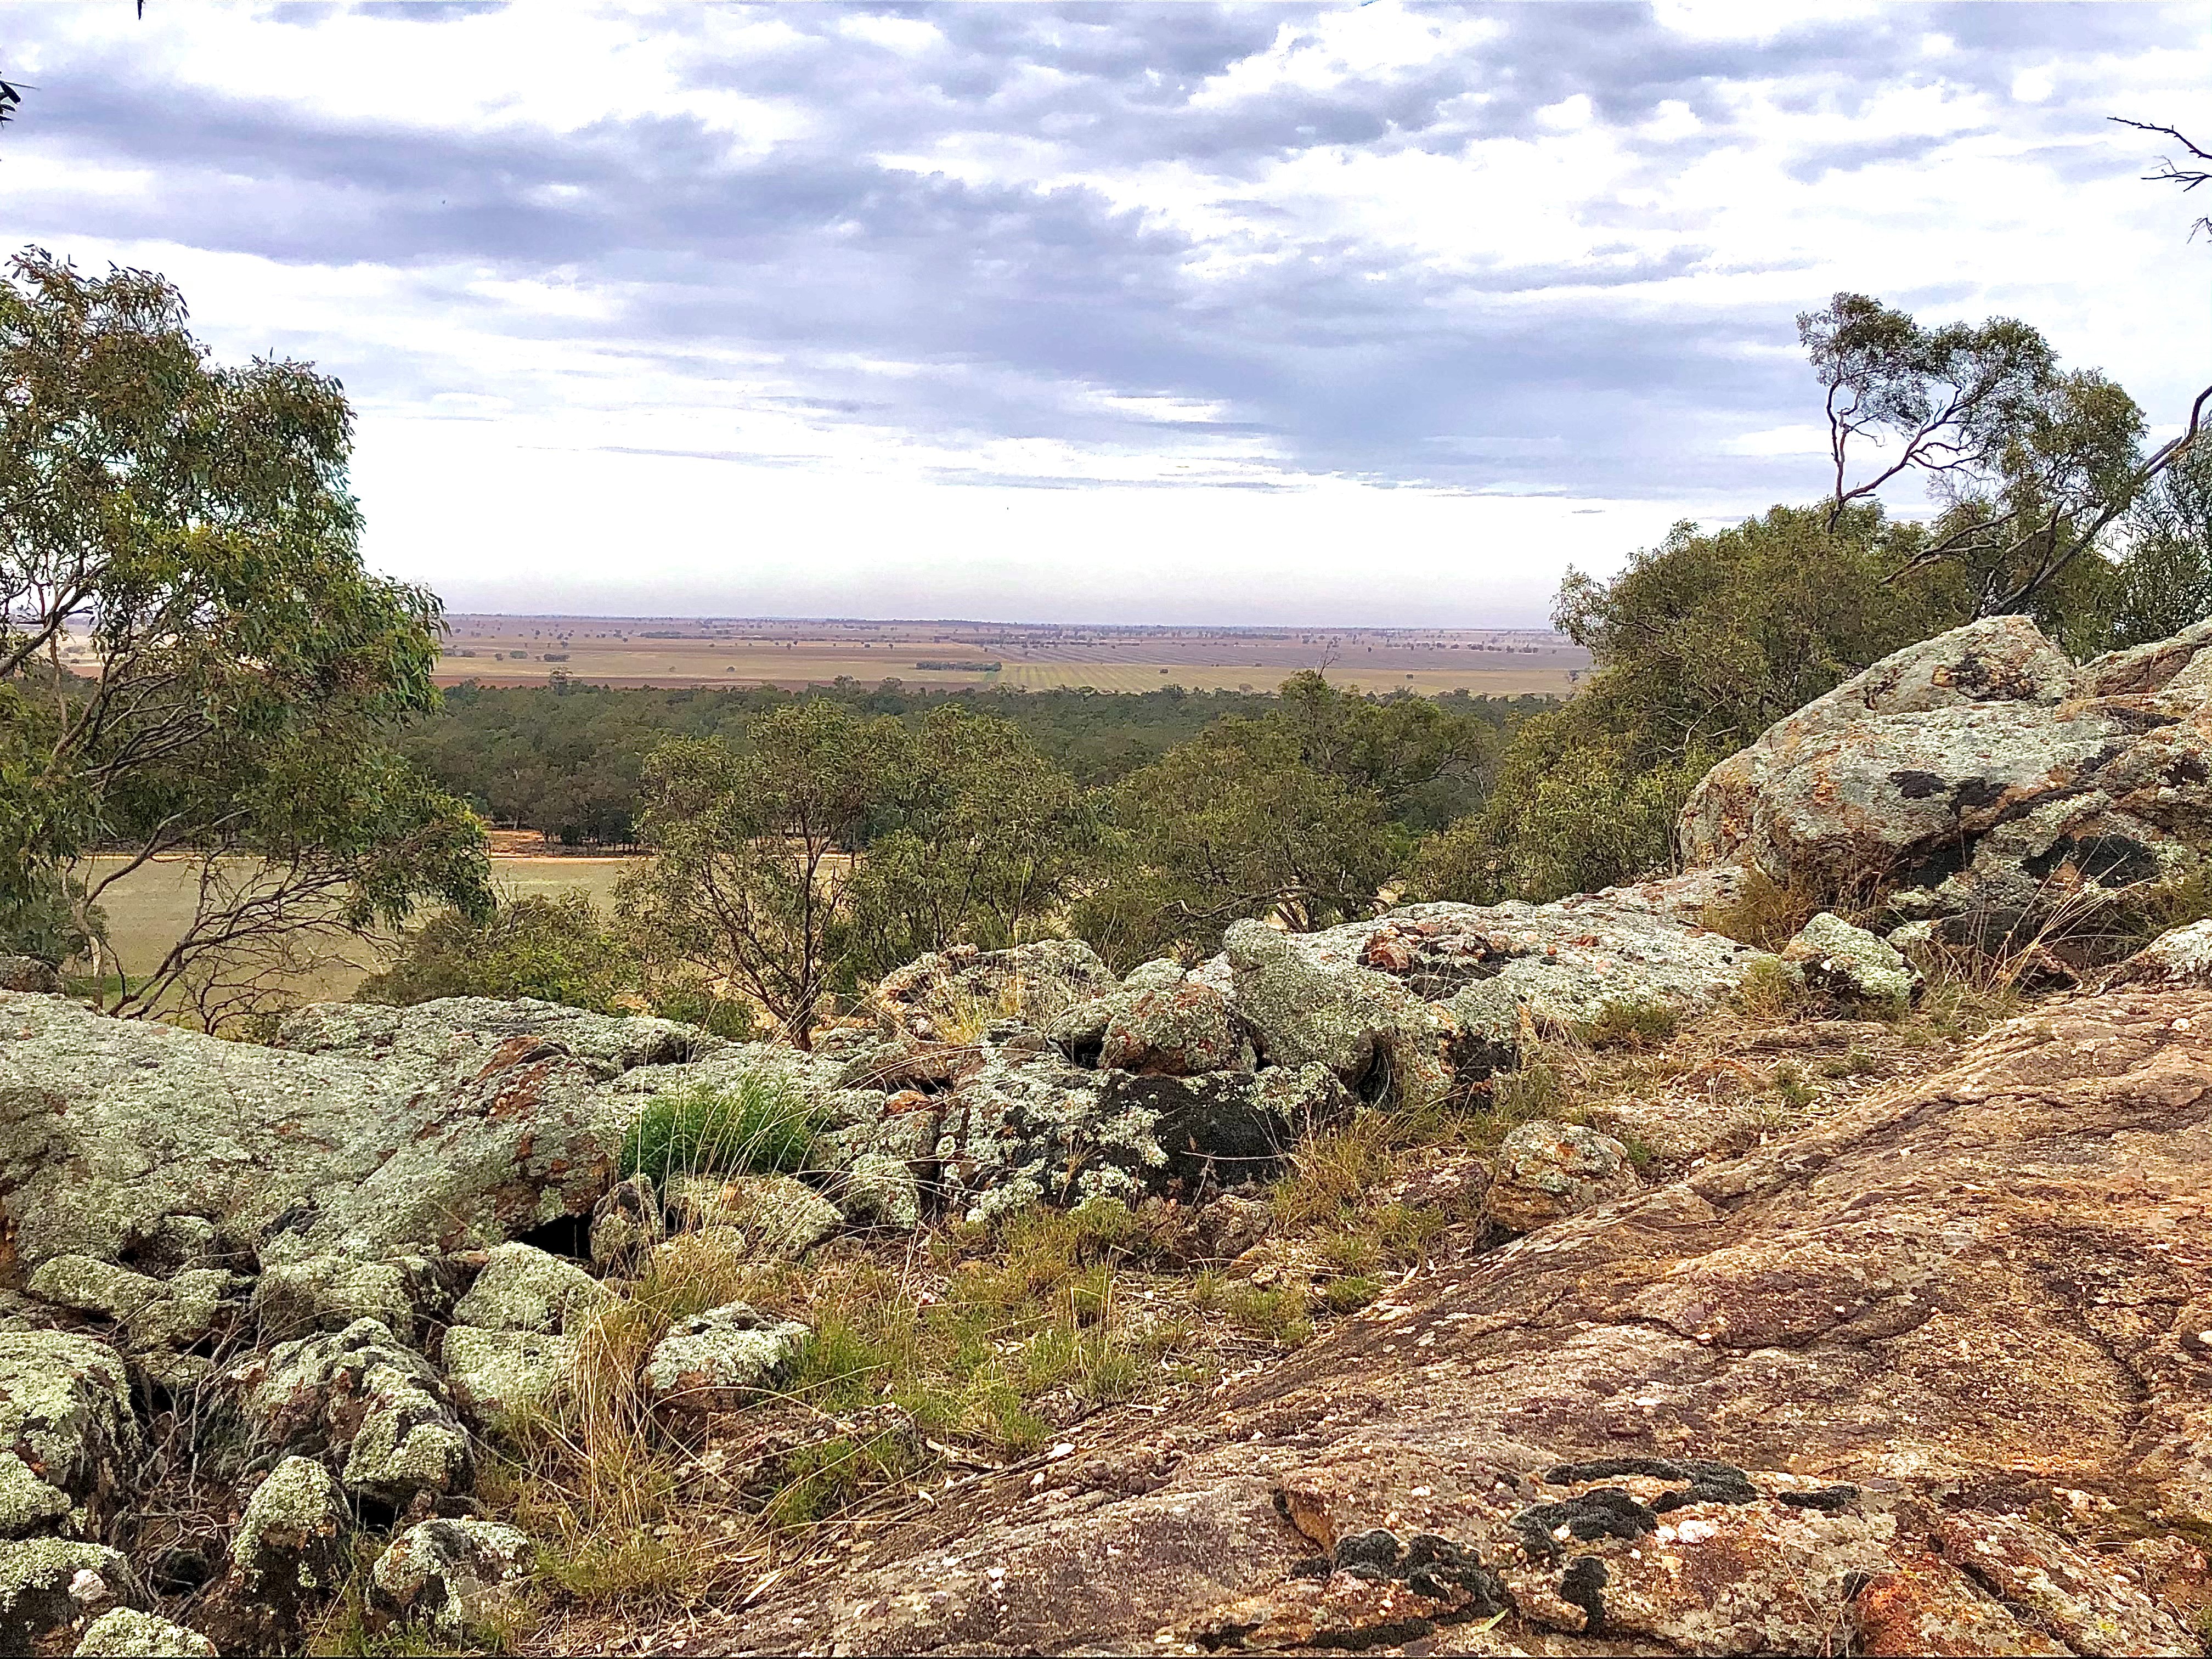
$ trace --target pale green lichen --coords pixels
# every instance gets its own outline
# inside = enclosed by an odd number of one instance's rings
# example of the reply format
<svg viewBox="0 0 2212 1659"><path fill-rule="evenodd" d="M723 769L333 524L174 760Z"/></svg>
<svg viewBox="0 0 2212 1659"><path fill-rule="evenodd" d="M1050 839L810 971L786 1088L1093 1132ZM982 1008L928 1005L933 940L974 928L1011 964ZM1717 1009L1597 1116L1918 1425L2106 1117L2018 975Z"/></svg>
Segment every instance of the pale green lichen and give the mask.
<svg viewBox="0 0 2212 1659"><path fill-rule="evenodd" d="M276 1562L289 1563L301 1589L316 1588L310 1557L320 1552L310 1547L313 1540L333 1537L344 1528L347 1514L343 1496L335 1478L320 1464L304 1457L289 1456L282 1460L247 1502L231 1548L232 1559L244 1585L250 1592L259 1589L262 1576Z"/></svg>
<svg viewBox="0 0 2212 1659"><path fill-rule="evenodd" d="M0 1611L4 1611L27 1592L69 1586L81 1571L89 1571L105 1582L111 1590L126 1589L133 1581L126 1559L114 1550L98 1544L52 1538L25 1539L0 1544Z"/></svg>
<svg viewBox="0 0 2212 1659"><path fill-rule="evenodd" d="M440 1355L448 1387L481 1424L538 1403L552 1395L574 1376L579 1352L578 1339L550 1333L518 1330L489 1330L456 1324L446 1333Z"/></svg>
<svg viewBox="0 0 2212 1659"><path fill-rule="evenodd" d="M119 1355L94 1339L69 1334L36 1331L0 1334L0 1447L13 1448L26 1462L9 1460L16 1473L0 1472L0 1533L18 1533L61 1517L71 1498L88 1492L98 1484L104 1464L134 1453L140 1436L131 1407L127 1375ZM62 1496L61 1510L28 1488L40 1485ZM30 1474L31 1467L45 1471L44 1480Z"/></svg>
<svg viewBox="0 0 2212 1659"><path fill-rule="evenodd" d="M453 1309L453 1323L493 1330L549 1332L571 1328L605 1305L611 1293L576 1265L525 1243L507 1243L493 1250L470 1291Z"/></svg>
<svg viewBox="0 0 2212 1659"><path fill-rule="evenodd" d="M73 1651L75 1659L216 1659L217 1648L204 1636L155 1615L128 1608L115 1608L94 1621Z"/></svg>
<svg viewBox="0 0 2212 1659"><path fill-rule="evenodd" d="M535 1548L528 1536L512 1526L472 1519L426 1521L409 1528L380 1558L369 1574L372 1599L384 1609L454 1643L462 1642L531 1571Z"/></svg>
<svg viewBox="0 0 2212 1659"><path fill-rule="evenodd" d="M57 1488L39 1480L15 1452L0 1450L0 1536L17 1536L69 1516L71 1508L70 1498Z"/></svg>

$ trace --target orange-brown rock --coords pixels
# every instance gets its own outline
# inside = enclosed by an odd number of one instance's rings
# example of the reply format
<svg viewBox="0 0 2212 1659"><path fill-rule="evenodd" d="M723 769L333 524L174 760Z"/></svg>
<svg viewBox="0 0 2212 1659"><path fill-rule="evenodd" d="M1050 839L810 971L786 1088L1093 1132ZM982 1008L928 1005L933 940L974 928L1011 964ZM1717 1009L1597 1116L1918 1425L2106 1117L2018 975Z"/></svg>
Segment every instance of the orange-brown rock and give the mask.
<svg viewBox="0 0 2212 1659"><path fill-rule="evenodd" d="M1145 1652L1404 1649L1435 1653L2197 1653L2212 1498L2212 992L2140 988L2050 1004L1990 1033L1958 1063L1754 1153L1539 1230L1492 1254L1449 1259L1282 1362L1162 1415L1103 1419L1072 1434L1074 1452L954 1495L841 1567L732 1613L723 1643L738 1650ZM1083 1471L1141 1465L1147 1480L1093 1481Z"/></svg>

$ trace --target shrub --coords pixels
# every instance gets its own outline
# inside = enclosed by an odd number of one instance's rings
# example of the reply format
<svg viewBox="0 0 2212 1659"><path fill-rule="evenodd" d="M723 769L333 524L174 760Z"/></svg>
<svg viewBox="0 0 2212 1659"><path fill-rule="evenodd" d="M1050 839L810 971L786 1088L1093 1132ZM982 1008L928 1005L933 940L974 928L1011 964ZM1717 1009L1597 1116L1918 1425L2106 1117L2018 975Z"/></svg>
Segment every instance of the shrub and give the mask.
<svg viewBox="0 0 2212 1659"><path fill-rule="evenodd" d="M803 1166L812 1146L817 1118L798 1089L782 1079L745 1073L726 1090L702 1085L654 1097L625 1132L618 1162L623 1176L644 1174L662 1183L672 1175L719 1171L787 1172Z"/></svg>
<svg viewBox="0 0 2212 1659"><path fill-rule="evenodd" d="M526 896L504 905L481 921L453 908L437 912L405 935L389 968L363 981L355 995L357 1001L404 1006L445 997L534 998L605 1012L618 1012L635 978L635 961L585 893L574 890L556 897Z"/></svg>
<svg viewBox="0 0 2212 1659"><path fill-rule="evenodd" d="M1727 902L1707 906L1699 918L1704 927L1743 944L1778 954L1823 906L1820 895L1802 883L1781 883L1761 870L1752 869L1747 876L1736 896Z"/></svg>

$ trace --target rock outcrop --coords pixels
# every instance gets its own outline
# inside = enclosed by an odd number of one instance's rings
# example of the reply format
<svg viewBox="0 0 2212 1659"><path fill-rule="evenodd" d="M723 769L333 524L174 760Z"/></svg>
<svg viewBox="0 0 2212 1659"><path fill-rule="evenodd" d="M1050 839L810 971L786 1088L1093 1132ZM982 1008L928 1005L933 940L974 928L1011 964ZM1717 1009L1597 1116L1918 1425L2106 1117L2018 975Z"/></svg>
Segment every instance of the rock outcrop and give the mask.
<svg viewBox="0 0 2212 1659"><path fill-rule="evenodd" d="M1943 1074L1901 1085L1794 1138L1565 1220L1405 1285L1285 1361L1193 1403L1096 1427L1065 1463L976 1487L835 1571L742 1610L727 1641L734 1650L1183 1651L1474 1644L1467 1651L2197 1652L2185 1621L2212 1594L2201 1545L2212 1510L2212 993L2138 989L2056 1002L1996 1030ZM1141 1455L1165 1478L1138 1494L1079 1474Z"/></svg>
<svg viewBox="0 0 2212 1659"><path fill-rule="evenodd" d="M2158 644L2099 659L2077 669L2023 617L1985 618L1897 653L1782 720L1707 775L1682 811L1679 842L1690 865L1737 864L1840 896L1892 889L1899 916L2047 916L2069 896L2192 872L2212 850L2212 623Z"/></svg>

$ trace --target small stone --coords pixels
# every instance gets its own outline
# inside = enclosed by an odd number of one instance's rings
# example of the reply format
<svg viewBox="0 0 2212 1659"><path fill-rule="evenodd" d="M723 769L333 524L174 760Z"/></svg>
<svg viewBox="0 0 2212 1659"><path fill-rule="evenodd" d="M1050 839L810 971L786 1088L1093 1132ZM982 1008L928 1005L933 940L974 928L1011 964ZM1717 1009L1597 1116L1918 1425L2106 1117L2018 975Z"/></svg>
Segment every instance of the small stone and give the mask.
<svg viewBox="0 0 2212 1659"><path fill-rule="evenodd" d="M1171 987L1139 991L1123 997L1102 1034L1099 1066L1156 1075L1188 1076L1218 1071L1251 1070L1255 1061L1252 1042L1221 993L1209 986L1186 981Z"/></svg>
<svg viewBox="0 0 2212 1659"><path fill-rule="evenodd" d="M612 1297L604 1285L573 1263L525 1243L507 1243L495 1249L471 1289L453 1309L453 1323L489 1329L546 1332L570 1329L606 1304Z"/></svg>
<svg viewBox="0 0 2212 1659"><path fill-rule="evenodd" d="M113 1549L93 1543L42 1538L0 1543L0 1654L27 1654L46 1649L54 1635L116 1607L141 1606L149 1598L126 1559Z"/></svg>
<svg viewBox="0 0 2212 1659"><path fill-rule="evenodd" d="M1799 968L1812 988L1857 1001L1902 1008L1917 991L1922 979L1893 944L1829 912L1815 914L1782 952L1784 961Z"/></svg>
<svg viewBox="0 0 2212 1659"><path fill-rule="evenodd" d="M680 1323L650 1352L643 1371L648 1397L661 1410L687 1416L741 1409L770 1391L787 1376L810 1329L801 1323L763 1316L745 1304L736 1302Z"/></svg>
<svg viewBox="0 0 2212 1659"><path fill-rule="evenodd" d="M2123 975L2127 981L2201 988L2212 987L2212 919L2166 931L2125 963Z"/></svg>
<svg viewBox="0 0 2212 1659"><path fill-rule="evenodd" d="M1487 1213L1495 1223L1515 1231L1527 1231L1557 1219L1584 1212L1636 1189L1639 1184L1626 1149L1620 1141L1586 1127L1541 1120L1520 1125L1508 1135L1497 1153L1493 1182L1487 1197Z"/></svg>
<svg viewBox="0 0 2212 1659"><path fill-rule="evenodd" d="M417 1625L440 1638L459 1643L500 1611L528 1577L535 1551L528 1536L512 1526L471 1519L434 1519L413 1525L387 1548L370 1572L371 1609L380 1622Z"/></svg>
<svg viewBox="0 0 2212 1659"><path fill-rule="evenodd" d="M215 1644L199 1633L154 1614L129 1608L114 1608L94 1620L72 1652L76 1659L216 1659L218 1650Z"/></svg>

